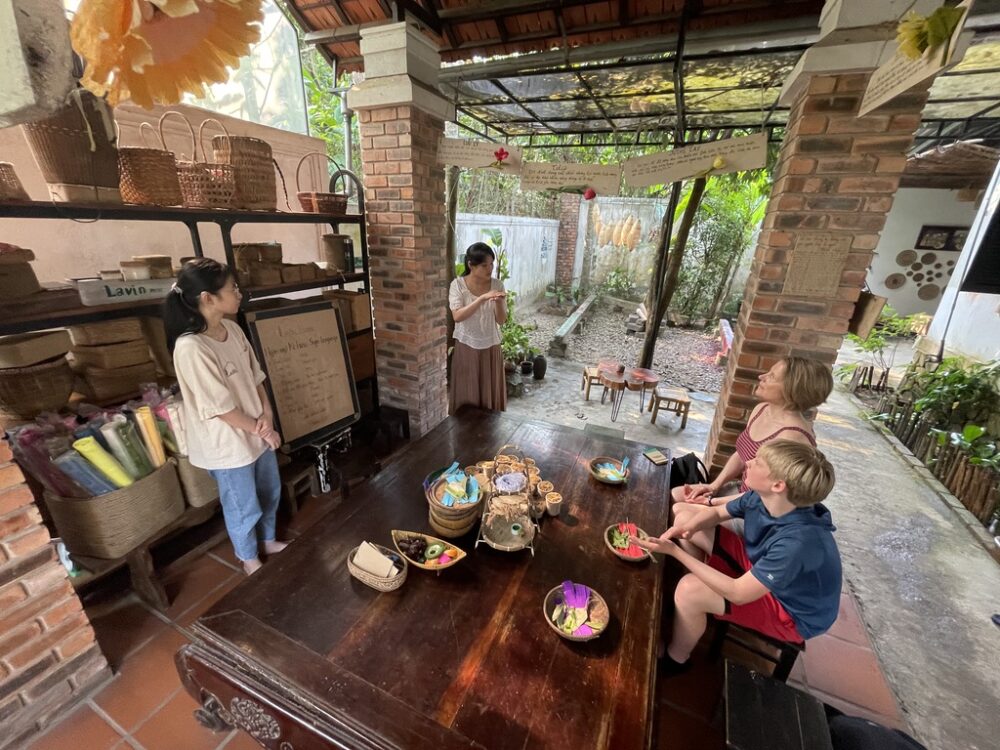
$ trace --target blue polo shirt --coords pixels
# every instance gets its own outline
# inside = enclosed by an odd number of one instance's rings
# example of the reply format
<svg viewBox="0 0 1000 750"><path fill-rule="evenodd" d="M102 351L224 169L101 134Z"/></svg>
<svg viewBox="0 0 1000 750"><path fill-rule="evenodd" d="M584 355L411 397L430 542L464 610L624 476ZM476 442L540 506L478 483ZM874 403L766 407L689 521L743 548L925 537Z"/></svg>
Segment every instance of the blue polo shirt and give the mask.
<svg viewBox="0 0 1000 750"><path fill-rule="evenodd" d="M744 519L744 542L752 573L775 597L791 616L800 635L806 639L822 634L831 627L838 615L842 582L842 570L839 552L833 536L835 530L829 510L822 503L800 508L776 518L771 515L756 492L750 491L727 503L726 509L730 517Z"/></svg>

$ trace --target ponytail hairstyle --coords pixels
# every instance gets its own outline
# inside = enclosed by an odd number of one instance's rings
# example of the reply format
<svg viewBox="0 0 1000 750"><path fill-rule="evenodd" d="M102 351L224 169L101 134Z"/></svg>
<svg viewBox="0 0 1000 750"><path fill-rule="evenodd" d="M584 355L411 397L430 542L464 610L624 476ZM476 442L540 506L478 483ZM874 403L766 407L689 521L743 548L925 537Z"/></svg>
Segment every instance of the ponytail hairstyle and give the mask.
<svg viewBox="0 0 1000 750"><path fill-rule="evenodd" d="M201 293L206 292L216 295L234 275L228 266L209 258L196 258L185 263L164 303L163 310L163 318L167 341L168 350L172 355L177 339L188 332L194 334L204 332L208 324L199 309L199 301Z"/></svg>
<svg viewBox="0 0 1000 750"><path fill-rule="evenodd" d="M472 267L478 266L486 262L489 257L496 261L496 256L492 248L484 242L476 242L468 247L465 254L464 270L462 276L468 276L471 272Z"/></svg>

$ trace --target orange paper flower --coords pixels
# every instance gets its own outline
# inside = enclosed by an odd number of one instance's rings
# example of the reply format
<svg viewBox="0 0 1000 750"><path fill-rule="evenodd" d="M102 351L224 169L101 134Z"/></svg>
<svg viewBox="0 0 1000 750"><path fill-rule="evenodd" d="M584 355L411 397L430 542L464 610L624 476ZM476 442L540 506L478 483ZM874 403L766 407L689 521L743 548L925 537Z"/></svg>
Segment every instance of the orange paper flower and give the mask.
<svg viewBox="0 0 1000 750"><path fill-rule="evenodd" d="M86 67L81 83L98 96L106 96L112 107L129 98L142 107L151 108L154 103L171 104L179 102L185 92L204 96L206 84L227 81L229 72L259 39L263 0L83 0L73 20L71 34L72 46L85 59Z"/></svg>

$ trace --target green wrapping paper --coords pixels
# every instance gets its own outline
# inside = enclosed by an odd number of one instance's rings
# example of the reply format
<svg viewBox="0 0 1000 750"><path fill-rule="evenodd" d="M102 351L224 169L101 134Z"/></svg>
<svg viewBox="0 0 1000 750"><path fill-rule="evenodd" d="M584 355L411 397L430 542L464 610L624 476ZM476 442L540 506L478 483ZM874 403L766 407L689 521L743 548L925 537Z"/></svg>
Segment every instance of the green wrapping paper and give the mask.
<svg viewBox="0 0 1000 750"><path fill-rule="evenodd" d="M130 426L127 421L110 421L101 427L101 433L108 445L112 454L133 479L139 479L150 473L152 469L146 456L137 439L126 440L123 434L125 428Z"/></svg>
<svg viewBox="0 0 1000 750"><path fill-rule="evenodd" d="M85 437L75 441L72 447L92 464L110 481L118 488L127 487L134 483L133 479L117 460L100 446L94 437Z"/></svg>

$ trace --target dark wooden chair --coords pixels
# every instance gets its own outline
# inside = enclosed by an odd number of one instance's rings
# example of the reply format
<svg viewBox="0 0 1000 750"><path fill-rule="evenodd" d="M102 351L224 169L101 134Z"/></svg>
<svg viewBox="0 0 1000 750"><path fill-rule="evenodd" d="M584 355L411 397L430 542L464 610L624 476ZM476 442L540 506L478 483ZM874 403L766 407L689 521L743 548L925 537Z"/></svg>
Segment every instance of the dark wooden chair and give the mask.
<svg viewBox="0 0 1000 750"><path fill-rule="evenodd" d="M805 644L797 644L779 640L728 621L716 620L714 633L709 652L710 658L717 660L721 655L724 644L727 639L739 647L775 665L770 677L781 682L786 682L798 656L805 648Z"/></svg>

